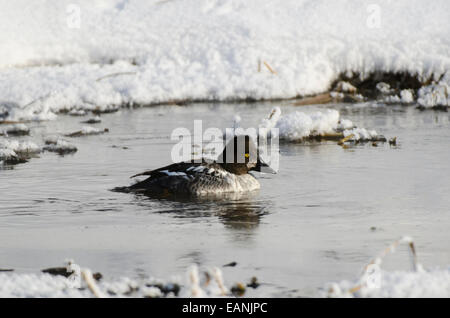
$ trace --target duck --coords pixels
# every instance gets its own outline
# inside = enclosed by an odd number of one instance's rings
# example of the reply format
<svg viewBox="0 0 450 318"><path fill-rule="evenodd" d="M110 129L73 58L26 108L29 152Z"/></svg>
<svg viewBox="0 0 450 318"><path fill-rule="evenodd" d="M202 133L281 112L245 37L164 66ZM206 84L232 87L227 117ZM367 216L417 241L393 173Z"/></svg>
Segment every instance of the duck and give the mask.
<svg viewBox="0 0 450 318"><path fill-rule="evenodd" d="M156 169L147 171L135 175L130 178L142 176L149 176L149 177L128 187L123 187L112 189L119 192L124 192L141 193L151 195L161 195L165 196L172 195L206 196L211 195L248 192L260 189L260 183L250 172L254 171L259 172L263 172L276 173L260 156L257 146L251 137L247 135L240 135L238 136L233 136L226 144L222 152L216 160L213 160L203 157L199 160L195 160L176 163Z"/></svg>

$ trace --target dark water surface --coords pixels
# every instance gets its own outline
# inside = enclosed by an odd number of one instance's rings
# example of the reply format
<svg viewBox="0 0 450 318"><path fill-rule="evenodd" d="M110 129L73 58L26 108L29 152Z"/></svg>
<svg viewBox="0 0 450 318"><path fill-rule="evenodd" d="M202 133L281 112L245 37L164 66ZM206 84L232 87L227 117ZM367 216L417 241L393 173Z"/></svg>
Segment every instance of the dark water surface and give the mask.
<svg viewBox="0 0 450 318"><path fill-rule="evenodd" d="M213 105L203 104L182 107L172 106L126 110L102 116L102 123L90 126L111 129L109 134L67 139L78 147L78 153L62 157L52 153L43 153L37 158L8 170L0 170L0 268L13 268L20 272L36 272L42 268L60 265L67 257L108 277L126 276L131 277L150 276L168 279L174 275L183 277L188 266L194 263L204 266L219 266L235 261L237 266L223 268L225 281L228 285L240 281L245 282L256 275L263 286L247 294L255 296L314 296L329 281L355 278L366 263L388 244L403 235L410 235L415 239L419 260L427 267L446 267L450 262L450 114L442 112L420 112L412 107L390 106L345 105L297 108L288 105L280 106L284 114L297 110L309 112L327 108L339 109L342 117L351 120L359 126L374 129L388 137L398 136L398 147L382 144L375 148L370 144L344 149L333 142L281 145L280 172L276 175L258 175L262 189L257 193L226 197L221 200L168 201L109 191L113 187L129 184L131 175L170 163L172 146L177 142L169 140L172 130L177 127L193 128L193 119L203 119L203 127L231 127L233 114L240 114L244 126L256 125L275 104L244 104ZM46 135L69 133L80 129L87 118L61 115L56 121L29 124L32 131L31 139L40 145ZM407 248L401 248L382 265L387 269L408 269Z"/></svg>

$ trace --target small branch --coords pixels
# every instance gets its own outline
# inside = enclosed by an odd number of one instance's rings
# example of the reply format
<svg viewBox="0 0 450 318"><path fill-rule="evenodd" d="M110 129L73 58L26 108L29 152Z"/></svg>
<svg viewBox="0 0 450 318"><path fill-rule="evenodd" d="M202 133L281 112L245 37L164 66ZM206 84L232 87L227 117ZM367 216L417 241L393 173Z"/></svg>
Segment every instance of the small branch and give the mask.
<svg viewBox="0 0 450 318"><path fill-rule="evenodd" d="M221 291L221 295L224 296L227 294L227 289L224 284L222 274L219 268L215 267L213 270L213 275L215 279L217 284Z"/></svg>
<svg viewBox="0 0 450 318"><path fill-rule="evenodd" d="M264 62L263 62L266 67L271 73L275 75L277 74L265 60Z"/></svg>
<svg viewBox="0 0 450 318"><path fill-rule="evenodd" d="M138 73L136 72L117 72L119 73L114 73L103 76L97 79L96 78L96 82L98 82L102 80L107 78L114 77L122 75L134 75Z"/></svg>
<svg viewBox="0 0 450 318"><path fill-rule="evenodd" d="M95 280L92 275L91 271L87 269L83 269L81 273L82 277L85 281L89 289L95 297L100 298L105 298L105 296L101 291L97 284L96 284Z"/></svg>

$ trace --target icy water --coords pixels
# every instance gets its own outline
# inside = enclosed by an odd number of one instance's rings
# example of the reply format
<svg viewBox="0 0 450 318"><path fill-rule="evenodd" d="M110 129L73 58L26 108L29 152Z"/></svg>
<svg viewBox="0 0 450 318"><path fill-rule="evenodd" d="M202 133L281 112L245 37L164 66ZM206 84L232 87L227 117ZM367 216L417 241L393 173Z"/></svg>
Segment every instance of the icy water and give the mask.
<svg viewBox="0 0 450 318"><path fill-rule="evenodd" d="M193 129L193 119L203 119L203 127L230 127L233 115L239 113L245 126L256 125L276 104L210 104L145 108L102 115L102 123L90 126L111 129L109 134L68 139L79 148L77 153L62 157L52 153L45 153L27 163L0 172L0 268L13 268L18 272L37 272L42 268L61 265L66 258L71 258L81 265L103 273L107 277L156 277L166 279L176 276L184 279L186 270L193 262L205 267L237 262L236 267L222 267L226 285L248 281L255 275L262 284L257 290L248 290L247 296L316 296L327 282L355 278L366 263L393 241L403 235L411 235L415 240L419 260L427 267L447 267L450 262L450 165L450 114L443 112L421 112L411 107L394 106L336 105L296 108L285 103L281 107L283 114L297 110L308 112L329 108L339 109L342 118L350 119L359 126L374 129L387 137L398 137L398 147L381 144L376 148L369 144L344 149L333 142L281 145L280 172L276 175L257 175L261 184L261 191L248 195L229 197L222 200L168 201L108 191L113 187L131 184L130 175L169 164L171 149L175 142L170 140L171 131L178 126ZM87 118L60 115L57 121L30 124L32 141L43 144L43 136L69 133L80 129ZM382 264L386 270L408 269L407 248L400 248Z"/></svg>

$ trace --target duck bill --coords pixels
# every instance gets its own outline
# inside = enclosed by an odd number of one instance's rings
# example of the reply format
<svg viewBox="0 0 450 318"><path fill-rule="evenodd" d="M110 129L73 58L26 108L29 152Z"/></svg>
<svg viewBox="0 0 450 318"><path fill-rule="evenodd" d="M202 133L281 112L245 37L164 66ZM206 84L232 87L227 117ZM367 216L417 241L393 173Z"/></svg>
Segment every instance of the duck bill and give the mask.
<svg viewBox="0 0 450 318"><path fill-rule="evenodd" d="M251 169L262 173L267 173L276 174L277 172L277 171L273 169L273 168L260 158L258 158L255 168Z"/></svg>

